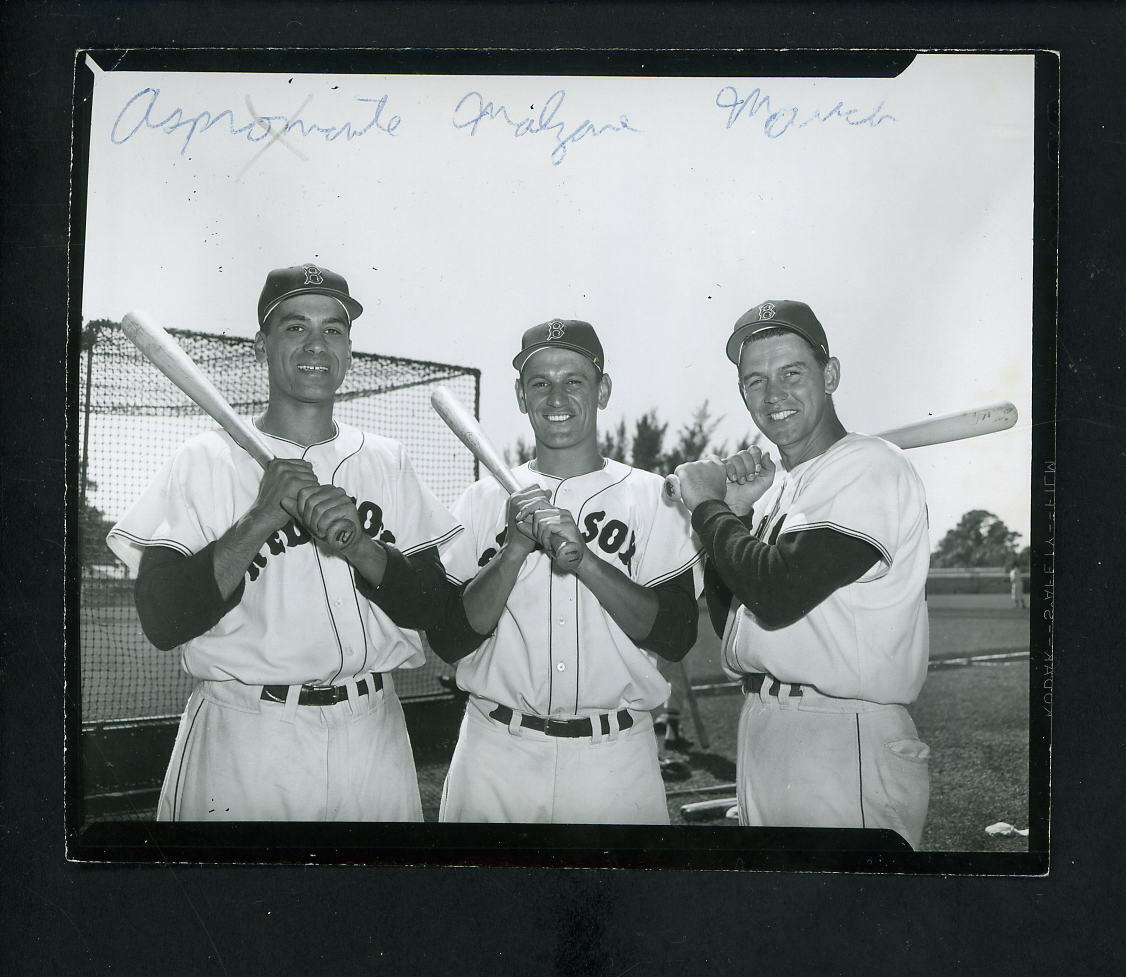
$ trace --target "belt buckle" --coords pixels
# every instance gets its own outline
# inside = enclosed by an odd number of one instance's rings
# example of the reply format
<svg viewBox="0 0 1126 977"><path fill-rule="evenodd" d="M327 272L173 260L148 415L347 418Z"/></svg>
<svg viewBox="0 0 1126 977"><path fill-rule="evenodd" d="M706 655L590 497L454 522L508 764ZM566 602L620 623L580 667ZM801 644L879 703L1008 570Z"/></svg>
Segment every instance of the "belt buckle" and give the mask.
<svg viewBox="0 0 1126 977"><path fill-rule="evenodd" d="M543 729L544 734L550 736L564 736L567 728L567 724L565 720L554 719L546 716L543 721L544 724ZM559 732L552 732L553 727L559 730Z"/></svg>

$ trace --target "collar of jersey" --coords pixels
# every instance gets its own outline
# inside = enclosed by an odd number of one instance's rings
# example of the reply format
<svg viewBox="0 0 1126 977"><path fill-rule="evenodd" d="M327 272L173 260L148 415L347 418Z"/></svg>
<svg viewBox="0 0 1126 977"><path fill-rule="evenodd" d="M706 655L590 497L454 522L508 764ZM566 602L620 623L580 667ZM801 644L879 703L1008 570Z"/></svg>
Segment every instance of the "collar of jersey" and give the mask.
<svg viewBox="0 0 1126 977"><path fill-rule="evenodd" d="M610 470L611 465L618 464L622 464L609 458L603 458L603 463L600 467L589 472L579 473L566 476L559 476L540 471L533 466L534 459L524 463L524 468L529 472L538 476L553 479L560 482L565 480L582 478L587 476L600 474Z"/></svg>
<svg viewBox="0 0 1126 977"><path fill-rule="evenodd" d="M335 440L340 436L341 430L337 422L333 419L333 431L332 435L322 441L307 445L296 442L279 435L272 434L259 427L256 419L252 419L252 423L256 430L267 437L293 445L305 451L311 448L330 443Z"/></svg>

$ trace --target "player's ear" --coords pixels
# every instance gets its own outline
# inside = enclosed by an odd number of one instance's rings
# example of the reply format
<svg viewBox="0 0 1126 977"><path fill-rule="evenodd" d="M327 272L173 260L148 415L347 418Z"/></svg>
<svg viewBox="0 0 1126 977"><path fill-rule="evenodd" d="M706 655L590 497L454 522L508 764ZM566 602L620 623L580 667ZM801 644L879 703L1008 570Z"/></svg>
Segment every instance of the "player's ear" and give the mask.
<svg viewBox="0 0 1126 977"><path fill-rule="evenodd" d="M265 335L264 331L260 330L255 335L253 347L256 361L259 363L265 363L267 358L265 344Z"/></svg>
<svg viewBox="0 0 1126 977"><path fill-rule="evenodd" d="M600 377L598 383L598 403L599 409L603 409L607 406L612 390L612 382L609 374L603 373Z"/></svg>
<svg viewBox="0 0 1126 977"><path fill-rule="evenodd" d="M840 377L840 365L839 360L835 357L831 357L824 368L824 374L825 390L826 394L833 394L839 385Z"/></svg>
<svg viewBox="0 0 1126 977"><path fill-rule="evenodd" d="M522 384L522 379L518 376L515 382L515 390L517 402L521 413L526 414L528 413Z"/></svg>

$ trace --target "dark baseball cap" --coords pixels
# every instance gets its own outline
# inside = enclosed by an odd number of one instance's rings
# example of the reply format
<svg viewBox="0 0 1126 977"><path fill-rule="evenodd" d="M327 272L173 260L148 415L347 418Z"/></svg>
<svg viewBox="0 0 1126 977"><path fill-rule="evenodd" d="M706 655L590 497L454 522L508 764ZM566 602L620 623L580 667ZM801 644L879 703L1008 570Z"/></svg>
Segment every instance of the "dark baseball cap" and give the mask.
<svg viewBox="0 0 1126 977"><path fill-rule="evenodd" d="M739 318L726 345L726 354L731 361L738 365L742 347L755 333L771 328L787 329L801 336L815 348L829 355L829 349L824 329L809 306L801 302L789 300L768 300L752 308Z"/></svg>
<svg viewBox="0 0 1126 977"><path fill-rule="evenodd" d="M346 280L341 276L321 266L309 263L276 269L269 272L258 302L258 323L262 326L271 312L284 300L302 294L323 294L337 299L345 309L350 323L362 314L363 306L350 296Z"/></svg>
<svg viewBox="0 0 1126 977"><path fill-rule="evenodd" d="M521 350L513 360L513 366L520 372L528 359L537 351L548 348L558 348L572 350L589 358L600 372L604 370L604 355L601 343L592 325L586 321L553 319L530 328L523 333Z"/></svg>

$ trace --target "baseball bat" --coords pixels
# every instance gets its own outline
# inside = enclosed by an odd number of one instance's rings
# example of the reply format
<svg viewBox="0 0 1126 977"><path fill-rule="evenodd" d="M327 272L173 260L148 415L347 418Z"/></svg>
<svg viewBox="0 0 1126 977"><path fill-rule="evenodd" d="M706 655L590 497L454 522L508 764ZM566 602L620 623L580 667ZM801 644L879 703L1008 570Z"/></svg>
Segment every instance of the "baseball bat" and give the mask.
<svg viewBox="0 0 1126 977"><path fill-rule="evenodd" d="M1002 431L1014 426L1018 418L1017 408L1010 402L1004 401L934 417L882 432L876 435L903 449L907 449L940 444ZM664 491L669 500L680 500L679 479L674 473L665 478Z"/></svg>
<svg viewBox="0 0 1126 977"><path fill-rule="evenodd" d="M177 341L158 323L140 310L135 310L123 316L122 331L146 358L219 425L264 469L274 457L273 452L255 428L233 410L227 400L184 351ZM347 527L336 534L336 541L345 546L351 537L351 528Z"/></svg>
<svg viewBox="0 0 1126 977"><path fill-rule="evenodd" d="M516 481L500 453L489 439L478 421L450 391L443 387L437 387L431 393L431 405L454 434L465 446L493 475L509 495L521 490L522 486ZM575 565L582 556L576 545L565 540L554 553L556 561L566 566Z"/></svg>

